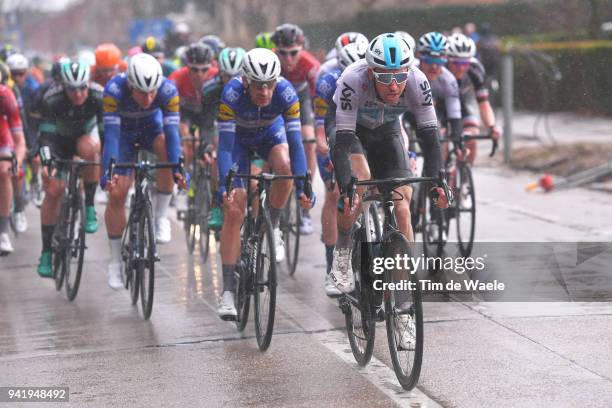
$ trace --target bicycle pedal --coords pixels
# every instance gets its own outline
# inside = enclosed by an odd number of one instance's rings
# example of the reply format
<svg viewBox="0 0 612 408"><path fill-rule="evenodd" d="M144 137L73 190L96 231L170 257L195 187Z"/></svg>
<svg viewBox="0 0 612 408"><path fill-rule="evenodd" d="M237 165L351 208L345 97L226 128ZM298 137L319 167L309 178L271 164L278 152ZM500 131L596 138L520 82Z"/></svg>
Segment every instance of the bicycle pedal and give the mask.
<svg viewBox="0 0 612 408"><path fill-rule="evenodd" d="M237 316L225 315L227 316L220 316L221 320L226 321L237 321Z"/></svg>

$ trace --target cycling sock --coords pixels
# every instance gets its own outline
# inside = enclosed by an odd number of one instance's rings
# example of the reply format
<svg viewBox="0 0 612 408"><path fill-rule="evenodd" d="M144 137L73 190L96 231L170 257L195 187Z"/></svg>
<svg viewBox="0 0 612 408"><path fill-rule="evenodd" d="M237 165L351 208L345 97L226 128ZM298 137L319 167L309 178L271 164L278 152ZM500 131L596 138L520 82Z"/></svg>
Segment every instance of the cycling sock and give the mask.
<svg viewBox="0 0 612 408"><path fill-rule="evenodd" d="M351 244L351 228L347 229L341 228L339 226L338 231L338 238L336 247L339 249L340 248L350 248Z"/></svg>
<svg viewBox="0 0 612 408"><path fill-rule="evenodd" d="M94 206L94 198L96 190L98 183L96 182L92 182L94 183L86 183L84 184L85 196L85 205L88 206Z"/></svg>
<svg viewBox="0 0 612 408"><path fill-rule="evenodd" d="M282 211L282 209L277 209L273 207L270 205L269 211L273 228L277 228L279 223L279 221Z"/></svg>
<svg viewBox="0 0 612 408"><path fill-rule="evenodd" d="M51 251L52 243L52 239L55 226L56 225L45 225L41 224L42 246L42 250L43 252L47 251Z"/></svg>
<svg viewBox="0 0 612 408"><path fill-rule="evenodd" d="M168 208L172 197L172 192L165 192L157 191L156 198L155 218L157 219L165 217Z"/></svg>
<svg viewBox="0 0 612 408"><path fill-rule="evenodd" d="M109 243L111 255L111 263L121 263L122 259L121 254L121 237L109 237Z"/></svg>
<svg viewBox="0 0 612 408"><path fill-rule="evenodd" d="M325 247L326 253L326 257L327 269L326 273L329 274L331 270L333 261L333 253L335 246L336 245L327 245L326 243Z"/></svg>
<svg viewBox="0 0 612 408"><path fill-rule="evenodd" d="M9 217L7 216L0 216L0 234L2 233L6 233L8 232L9 222Z"/></svg>
<svg viewBox="0 0 612 408"><path fill-rule="evenodd" d="M227 265L223 264L222 267L224 292L226 291L235 292L235 278L234 274L236 269L236 265Z"/></svg>
<svg viewBox="0 0 612 408"><path fill-rule="evenodd" d="M14 212L21 212L24 210L25 204L24 191L20 193L15 195L14 204Z"/></svg>

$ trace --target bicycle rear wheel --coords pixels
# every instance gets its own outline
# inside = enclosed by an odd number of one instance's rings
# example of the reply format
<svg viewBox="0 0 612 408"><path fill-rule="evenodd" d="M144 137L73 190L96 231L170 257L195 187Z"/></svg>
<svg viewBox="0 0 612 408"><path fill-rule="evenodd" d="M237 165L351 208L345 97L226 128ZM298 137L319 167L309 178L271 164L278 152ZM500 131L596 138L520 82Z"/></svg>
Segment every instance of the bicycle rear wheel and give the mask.
<svg viewBox="0 0 612 408"><path fill-rule="evenodd" d="M255 269L255 281L253 285L255 313L255 329L259 350L266 351L270 344L272 336L274 323L275 313L277 279L276 272L276 263L275 246L270 218L267 210L262 204L260 207L255 229L256 233L253 250L255 255L251 267Z"/></svg>
<svg viewBox="0 0 612 408"><path fill-rule="evenodd" d="M153 222L151 205L150 201L146 200L138 227L139 257L137 264L138 276L140 280L140 293L142 312L145 320L149 319L152 311L154 291L154 279L156 255L155 236L155 232Z"/></svg>
<svg viewBox="0 0 612 408"><path fill-rule="evenodd" d="M301 214L301 210L299 198L294 196L293 191L286 205L281 218L280 228L283 236L283 240L285 244L285 256L288 272L290 276L294 275L298 263L300 236Z"/></svg>
<svg viewBox="0 0 612 408"><path fill-rule="evenodd" d="M408 269L385 270L385 281L397 283L401 280L412 282L414 286L411 290L393 291L388 290L384 292L385 304L385 315L388 344L393 367L399 382L404 389L409 390L415 387L420 375L423 351L423 316L421 292L417 275ZM408 256L412 258L412 251L406 238L400 233L392 230L384 245L384 256L391 258Z"/></svg>
<svg viewBox="0 0 612 408"><path fill-rule="evenodd" d="M65 270L65 285L68 300L73 301L77 295L80 283L82 273L85 248L85 228L84 203L79 195L76 205L70 207L72 208L68 233L68 238L66 250L64 266Z"/></svg>
<svg viewBox="0 0 612 408"><path fill-rule="evenodd" d="M455 193L456 201L456 210L457 234L460 252L463 257L469 257L473 247L475 235L476 209L475 191L471 167L465 164L460 167L459 176L458 189Z"/></svg>

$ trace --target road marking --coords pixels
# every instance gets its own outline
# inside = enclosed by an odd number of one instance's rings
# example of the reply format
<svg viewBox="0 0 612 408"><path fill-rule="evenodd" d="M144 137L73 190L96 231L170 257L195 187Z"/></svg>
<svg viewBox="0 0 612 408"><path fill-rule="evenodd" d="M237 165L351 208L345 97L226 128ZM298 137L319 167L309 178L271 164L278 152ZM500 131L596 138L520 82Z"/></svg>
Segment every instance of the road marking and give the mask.
<svg viewBox="0 0 612 408"><path fill-rule="evenodd" d="M287 315L301 328L306 332L310 332L313 337L323 346L333 353L341 360L352 368L357 370L360 374L400 407L441 407L438 403L431 399L417 388L410 391L403 390L399 384L394 371L374 356L366 367L359 367L354 359L345 331L340 332L335 329L329 321L314 311L313 308L301 302L294 296L282 290L278 286L277 295L277 304L282 304L283 308L278 311Z"/></svg>

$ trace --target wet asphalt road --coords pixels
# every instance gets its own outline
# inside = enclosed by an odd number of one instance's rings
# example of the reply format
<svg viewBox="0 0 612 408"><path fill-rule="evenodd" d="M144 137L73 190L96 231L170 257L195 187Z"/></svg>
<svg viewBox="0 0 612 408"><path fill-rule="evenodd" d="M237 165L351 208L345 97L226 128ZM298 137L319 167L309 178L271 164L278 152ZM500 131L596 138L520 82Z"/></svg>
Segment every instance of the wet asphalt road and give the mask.
<svg viewBox="0 0 612 408"><path fill-rule="evenodd" d="M158 248L162 262L157 264L155 299L151 321L143 321L138 307L131 307L127 291L114 292L106 286L107 245L104 228L88 239L85 271L77 299L69 304L63 292L55 292L52 281L39 278L35 272L40 246L38 211L28 206L29 230L13 241L17 252L0 259L0 386L70 386L70 406L259 406L274 407L317 406L378 407L399 406L496 407L607 407L612 406L612 306L608 302L486 303L455 301L425 303L425 347L423 367L417 391L403 393L394 375L388 355L384 324L378 324L374 360L362 370L354 362L344 330L344 319L335 301L328 299L323 292L325 260L318 221L315 234L302 240L300 263L294 279L281 269L274 336L268 352L258 351L251 319L243 333L238 333L233 323L219 321L214 310L222 289L219 258L202 265L198 256L188 257L180 224L173 223L173 242ZM612 221L608 216L612 198L607 194L574 189L551 195L523 193L528 176L508 173L483 164L475 173L478 195L478 239L484 241L611 241ZM611 272L603 266L594 272L601 282Z"/></svg>

